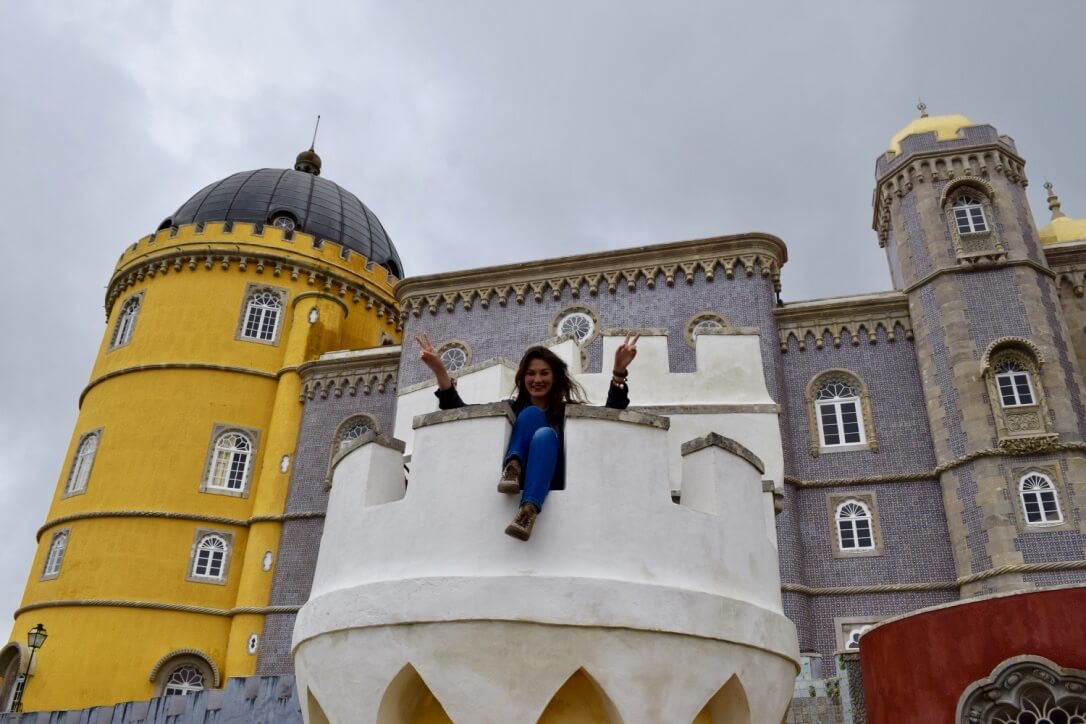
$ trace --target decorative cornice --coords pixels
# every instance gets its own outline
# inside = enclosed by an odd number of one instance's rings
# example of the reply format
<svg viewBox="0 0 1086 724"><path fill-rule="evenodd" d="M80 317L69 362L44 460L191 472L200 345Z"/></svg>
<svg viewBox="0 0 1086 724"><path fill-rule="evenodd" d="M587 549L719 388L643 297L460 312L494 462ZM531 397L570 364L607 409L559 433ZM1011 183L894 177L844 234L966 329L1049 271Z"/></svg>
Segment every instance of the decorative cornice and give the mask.
<svg viewBox="0 0 1086 724"><path fill-rule="evenodd" d="M398 307L388 287L381 284L372 264L363 261L352 263L329 254L326 241L311 253L304 252L305 243L292 249L283 242L281 230L265 227L264 237L223 230L223 225L209 223L203 231L189 230L180 241L170 238L167 230L143 239L125 252L107 288L105 307L107 320L116 299L135 284L160 275L218 269L226 271L233 267L244 274L251 266L258 276L267 271L276 278L286 275L293 281L304 276L308 285L340 298L349 298L353 304L365 303L366 310L376 307L376 315L400 330ZM294 236L301 242L301 233Z"/></svg>
<svg viewBox="0 0 1086 724"><path fill-rule="evenodd" d="M816 349L823 349L825 333L830 333L834 347L838 349L845 334L850 335L852 346L858 346L865 335L869 344L875 344L878 339L878 329L882 328L888 342L896 341L898 325L902 328L906 339L913 340L913 333L907 297L898 291L879 294L791 303L773 310L777 321L780 352L787 352L790 339L795 338L800 351L805 351L807 335L813 335Z"/></svg>
<svg viewBox="0 0 1086 724"><path fill-rule="evenodd" d="M781 591L807 595L847 595L948 590L956 590L966 585L1004 575L1022 573L1057 572L1086 570L1086 559L1054 562L1010 564L960 577L953 581L884 584L818 588L794 583L782 583Z"/></svg>
<svg viewBox="0 0 1086 724"><path fill-rule="evenodd" d="M396 295L402 306L402 319L411 313L418 318L424 309L436 315L440 308L452 314L458 304L470 310L476 301L486 310L494 299L503 307L512 299L521 305L529 298L540 303L546 294L557 300L567 287L572 297L579 298L582 286L587 286L589 296L597 296L602 288L613 294L622 283L632 292L640 278L645 278L648 289L654 289L661 274L667 286L673 286L680 273L688 284L693 284L696 270L701 268L707 281L712 281L719 267L730 280L739 266L749 278L759 269L762 276L772 278L774 289L780 292L780 269L787 260L787 251L783 241L771 234L752 233L603 252L405 279L396 286Z"/></svg>
<svg viewBox="0 0 1086 724"><path fill-rule="evenodd" d="M40 527L36 534L36 540L40 541L45 532L52 528L75 521L92 519L113 518L140 518L182 520L238 527L248 527L255 523L284 521L325 517L325 511L305 511L271 515L258 515L243 519L184 512L137 510L118 510L116 511L89 511L62 516L49 520Z"/></svg>
<svg viewBox="0 0 1086 724"><path fill-rule="evenodd" d="M335 397L341 397L345 392L352 397L360 393L370 395L375 389L378 393L395 392L398 379L401 346L379 348L355 355L330 357L304 363L298 369L303 382L299 399L303 403L317 396L324 400L331 394Z"/></svg>
<svg viewBox="0 0 1086 724"><path fill-rule="evenodd" d="M17 617L26 612L49 608L66 607L94 607L129 608L191 613L223 617L231 617L239 615L259 615L297 613L302 606L290 606L239 607L227 609L222 609L184 604L147 601L139 601L115 599L68 599L36 602L21 607L12 614Z"/></svg>
<svg viewBox="0 0 1086 724"><path fill-rule="evenodd" d="M1075 297L1083 297L1086 292L1086 243L1076 246L1058 250L1045 248L1046 257L1056 276L1057 291L1062 297L1065 287L1070 287Z"/></svg>

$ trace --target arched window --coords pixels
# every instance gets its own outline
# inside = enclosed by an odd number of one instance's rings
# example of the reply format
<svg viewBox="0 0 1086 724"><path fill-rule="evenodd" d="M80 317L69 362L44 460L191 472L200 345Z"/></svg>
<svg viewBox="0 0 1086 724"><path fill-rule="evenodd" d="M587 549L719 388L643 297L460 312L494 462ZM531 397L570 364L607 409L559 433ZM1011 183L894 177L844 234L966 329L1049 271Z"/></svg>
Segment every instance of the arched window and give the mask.
<svg viewBox="0 0 1086 724"><path fill-rule="evenodd" d="M684 329L684 338L688 345L692 347L696 347L696 339L698 335L704 331L708 331L722 329L728 327L728 322L724 317L713 311L703 311L695 315L688 320Z"/></svg>
<svg viewBox="0 0 1086 724"><path fill-rule="evenodd" d="M333 448L333 454L347 449L354 445L366 432L379 430L375 420L367 415L357 415L349 418L341 424L334 439Z"/></svg>
<svg viewBox="0 0 1086 724"><path fill-rule="evenodd" d="M961 235L988 232L989 228L986 220L983 206L979 198L969 193L964 193L956 197L952 205L954 216L958 231Z"/></svg>
<svg viewBox="0 0 1086 724"><path fill-rule="evenodd" d="M832 379L823 383L818 387L815 397L820 439L823 447L861 443L865 442L863 421L861 415L860 398L854 384L844 379Z"/></svg>
<svg viewBox="0 0 1086 724"><path fill-rule="evenodd" d="M868 550L875 550L875 544L872 527L872 518L869 507L863 502L853 499L849 499L837 506L835 518L837 529L839 547L841 551Z"/></svg>
<svg viewBox="0 0 1086 724"><path fill-rule="evenodd" d="M1013 407L1036 404L1029 372L1021 362L1013 358L1003 358L996 362L994 368L996 373L995 377L1001 401L1003 407Z"/></svg>
<svg viewBox="0 0 1086 724"><path fill-rule="evenodd" d="M220 435L215 441L207 484L207 488L230 491L241 491L245 488L248 478L252 455L252 441L245 435L236 431L229 431Z"/></svg>
<svg viewBox="0 0 1086 724"><path fill-rule="evenodd" d="M71 466L65 491L66 496L81 493L85 491L98 447L98 432L94 432L84 435L81 439Z"/></svg>
<svg viewBox="0 0 1086 724"><path fill-rule="evenodd" d="M1038 472L1031 472L1023 477L1019 483L1019 491L1023 508L1025 512L1027 524L1036 526L1057 525L1063 522L1056 489L1049 477Z"/></svg>
<svg viewBox="0 0 1086 724"><path fill-rule="evenodd" d="M110 343L110 349L126 345L130 341L142 299L142 293L130 297L122 305L116 321Z"/></svg>
<svg viewBox="0 0 1086 724"><path fill-rule="evenodd" d="M54 578L59 575L60 570L65 552L66 551L69 532L66 530L58 532L54 535L49 548L42 575L43 578Z"/></svg>
<svg viewBox="0 0 1086 724"><path fill-rule="evenodd" d="M242 331L242 338L266 342L274 342L277 338L283 304L279 295L271 290L259 289L250 294L246 306Z"/></svg>
<svg viewBox="0 0 1086 724"><path fill-rule="evenodd" d="M183 696L203 690L206 685L204 675L195 665L185 664L175 668L171 671L164 684L163 695L168 696L179 695Z"/></svg>
<svg viewBox="0 0 1086 724"><path fill-rule="evenodd" d="M196 546L191 573L192 578L222 580L225 575L225 567L229 546L225 538L217 534L207 534L199 539Z"/></svg>

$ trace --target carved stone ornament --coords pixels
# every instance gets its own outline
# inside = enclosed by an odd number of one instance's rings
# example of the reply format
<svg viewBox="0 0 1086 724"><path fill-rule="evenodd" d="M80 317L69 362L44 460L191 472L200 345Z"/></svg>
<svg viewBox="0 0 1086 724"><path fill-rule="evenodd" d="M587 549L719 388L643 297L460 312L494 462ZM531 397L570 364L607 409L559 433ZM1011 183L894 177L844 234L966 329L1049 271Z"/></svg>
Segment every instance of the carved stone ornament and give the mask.
<svg viewBox="0 0 1086 724"><path fill-rule="evenodd" d="M959 724L1020 724L1046 722L1066 724L1086 724L1086 671L1063 668L1049 660L1038 656L1026 655L1008 659L995 668L990 676L969 686L960 697L955 721Z"/></svg>
<svg viewBox="0 0 1086 724"><path fill-rule="evenodd" d="M1003 439L999 441L999 449L1008 453L1016 455L1025 455L1047 453L1055 451L1059 446L1059 438L1057 434L1051 434L1038 436Z"/></svg>

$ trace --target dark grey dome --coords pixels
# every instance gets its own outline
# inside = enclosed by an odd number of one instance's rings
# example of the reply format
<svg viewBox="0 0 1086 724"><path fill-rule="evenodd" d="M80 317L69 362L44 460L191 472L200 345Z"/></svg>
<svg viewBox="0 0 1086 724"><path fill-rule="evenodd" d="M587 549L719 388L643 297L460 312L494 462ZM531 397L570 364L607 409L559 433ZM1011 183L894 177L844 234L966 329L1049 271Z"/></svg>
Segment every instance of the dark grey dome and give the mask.
<svg viewBox="0 0 1086 724"><path fill-rule="evenodd" d="M282 169L262 169L237 173L209 185L198 192L161 224L160 228L185 224L213 221L229 221L279 225L338 243L387 268L398 277L403 277L403 267L397 252L378 218L353 194L331 181L306 172Z"/></svg>

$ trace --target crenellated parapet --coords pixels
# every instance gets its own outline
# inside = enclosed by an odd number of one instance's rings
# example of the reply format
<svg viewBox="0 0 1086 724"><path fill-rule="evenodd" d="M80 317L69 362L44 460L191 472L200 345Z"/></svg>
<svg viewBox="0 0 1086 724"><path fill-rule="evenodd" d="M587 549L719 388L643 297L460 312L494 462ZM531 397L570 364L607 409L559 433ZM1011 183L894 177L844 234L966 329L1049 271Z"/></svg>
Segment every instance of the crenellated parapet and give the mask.
<svg viewBox="0 0 1086 724"><path fill-rule="evenodd" d="M668 482L668 418L646 413L577 406L569 408L565 425L567 486L551 493L528 544L502 533L518 502L493 490L512 419L509 405L501 402L427 414L413 421L415 440L409 486L405 484L401 442L371 434L338 459L310 599L298 614L292 649L307 721L411 722L426 691L453 721L536 722L572 676L585 676L614 722L692 721L702 712L745 712L749 721L781 721L790 699L799 656L794 626L782 613L777 555L766 527L772 524L772 490L762 486L764 463L745 446L718 434L687 440L682 452L683 501L674 503Z"/></svg>
<svg viewBox="0 0 1086 724"><path fill-rule="evenodd" d="M133 285L159 275L215 271L253 271L258 275L295 281L302 279L315 290L332 295L349 305L362 305L399 332L399 310L392 290L398 279L382 266L368 260L357 252L331 241L300 232L291 232L269 225L258 228L250 223L208 222L167 228L142 238L123 252L107 288L105 307L108 317L117 298Z"/></svg>

